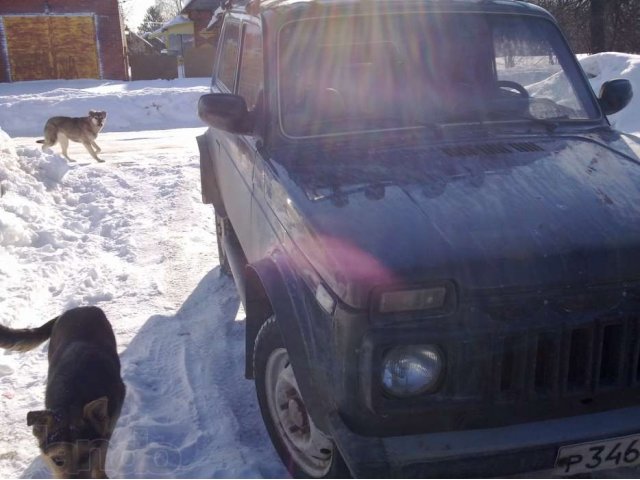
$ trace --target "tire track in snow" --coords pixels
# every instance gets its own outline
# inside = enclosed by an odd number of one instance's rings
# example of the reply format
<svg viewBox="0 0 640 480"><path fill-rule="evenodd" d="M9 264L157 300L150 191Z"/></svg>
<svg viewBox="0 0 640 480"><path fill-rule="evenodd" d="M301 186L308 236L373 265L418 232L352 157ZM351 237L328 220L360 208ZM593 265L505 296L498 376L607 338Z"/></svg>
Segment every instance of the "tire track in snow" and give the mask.
<svg viewBox="0 0 640 480"><path fill-rule="evenodd" d="M79 246L78 260L84 265L97 265L95 278L84 287L85 298L101 291L113 292L111 298L96 296L113 324L121 351L124 378L128 390L122 414L112 440L107 469L111 476L134 478L145 477L282 477L286 475L262 425L252 382L244 379L244 324L234 321L239 302L231 279L218 277L213 213L210 207L201 204L195 141L192 136L178 139L184 132L163 132L162 154L145 143L119 152L104 164L92 164L72 169L65 177L61 201L65 222L75 228L88 228L95 242ZM49 476L39 458L23 473L27 477ZM57 296L67 302L78 301L78 291L70 288L68 282ZM180 145L171 156L167 144Z"/></svg>
<svg viewBox="0 0 640 480"><path fill-rule="evenodd" d="M243 379L243 326L241 322L234 322L238 301L233 285L228 279L219 277L219 267L206 274L174 316L155 316L150 318L122 355L128 392L124 410L113 438L108 470L120 477L135 478L152 475L159 478L281 477L286 475L270 444L261 424L252 383Z"/></svg>

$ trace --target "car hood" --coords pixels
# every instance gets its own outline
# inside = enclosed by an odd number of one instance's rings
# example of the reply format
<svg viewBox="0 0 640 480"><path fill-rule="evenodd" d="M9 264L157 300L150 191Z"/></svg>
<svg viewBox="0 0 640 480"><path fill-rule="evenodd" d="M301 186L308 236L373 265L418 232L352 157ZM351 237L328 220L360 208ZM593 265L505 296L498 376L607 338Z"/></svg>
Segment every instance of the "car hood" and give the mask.
<svg viewBox="0 0 640 480"><path fill-rule="evenodd" d="M463 293L470 290L602 284L640 278L640 168L636 144L599 137L566 137L549 139L501 140L411 148L326 148L294 149L283 155L287 166L278 165L287 190L287 207L280 211L281 220L295 244L332 290L348 305L358 308L367 307L372 288L418 284L422 282L453 281Z"/></svg>

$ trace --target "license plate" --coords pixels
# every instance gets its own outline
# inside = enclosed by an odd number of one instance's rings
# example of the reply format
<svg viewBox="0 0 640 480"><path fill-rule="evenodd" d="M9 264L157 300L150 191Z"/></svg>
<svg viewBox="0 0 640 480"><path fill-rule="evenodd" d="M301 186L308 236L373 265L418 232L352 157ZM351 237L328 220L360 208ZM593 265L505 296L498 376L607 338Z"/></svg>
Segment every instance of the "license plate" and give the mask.
<svg viewBox="0 0 640 480"><path fill-rule="evenodd" d="M556 460L554 474L564 476L590 472L598 470L635 466L640 465L640 434L628 436L560 447Z"/></svg>

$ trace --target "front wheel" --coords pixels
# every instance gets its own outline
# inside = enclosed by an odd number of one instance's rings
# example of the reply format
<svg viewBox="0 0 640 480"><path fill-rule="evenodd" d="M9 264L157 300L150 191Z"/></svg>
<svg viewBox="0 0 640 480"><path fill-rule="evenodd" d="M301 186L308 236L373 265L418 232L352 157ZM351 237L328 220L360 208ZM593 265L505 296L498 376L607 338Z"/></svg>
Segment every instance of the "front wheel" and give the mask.
<svg viewBox="0 0 640 480"><path fill-rule="evenodd" d="M347 468L333 440L316 427L307 411L301 394L280 332L274 315L261 326L256 339L254 351L254 368L257 396L263 420L272 442L282 461L294 478L345 478L350 476Z"/></svg>

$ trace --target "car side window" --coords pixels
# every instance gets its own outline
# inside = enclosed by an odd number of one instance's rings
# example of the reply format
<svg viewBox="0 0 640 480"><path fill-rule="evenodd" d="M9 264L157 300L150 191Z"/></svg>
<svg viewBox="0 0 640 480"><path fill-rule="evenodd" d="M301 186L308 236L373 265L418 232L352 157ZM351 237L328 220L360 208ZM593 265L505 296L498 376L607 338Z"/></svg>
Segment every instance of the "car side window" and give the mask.
<svg viewBox="0 0 640 480"><path fill-rule="evenodd" d="M260 27L258 25L247 23L244 30L244 38L242 50L242 56L238 84L238 94L244 98L250 111L253 110L259 100L259 96L263 88L264 83L263 76L263 61L262 38Z"/></svg>
<svg viewBox="0 0 640 480"><path fill-rule="evenodd" d="M237 71L240 46L240 23L233 21L227 21L225 25L222 42L221 55L218 65L217 82L225 87L230 92L234 91L236 75Z"/></svg>

